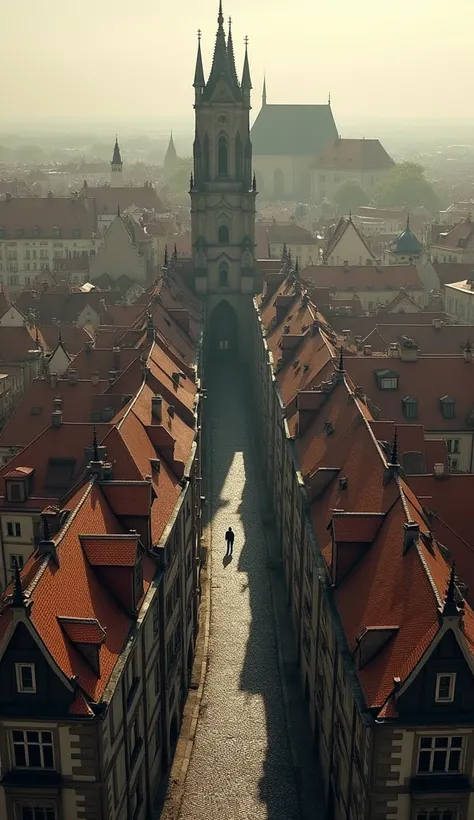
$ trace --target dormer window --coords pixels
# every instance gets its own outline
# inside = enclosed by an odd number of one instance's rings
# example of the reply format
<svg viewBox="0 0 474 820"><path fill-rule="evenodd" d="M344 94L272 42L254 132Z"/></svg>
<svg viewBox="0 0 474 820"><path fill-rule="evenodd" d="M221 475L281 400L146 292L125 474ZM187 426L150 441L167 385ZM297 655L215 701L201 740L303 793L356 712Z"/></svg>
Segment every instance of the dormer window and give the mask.
<svg viewBox="0 0 474 820"><path fill-rule="evenodd" d="M40 228L37 226L33 226L32 231L32 236L35 237L39 237L40 233Z"/></svg>
<svg viewBox="0 0 474 820"><path fill-rule="evenodd" d="M440 399L441 410L444 418L446 419L450 419L454 418L455 412L455 401L448 394Z"/></svg>
<svg viewBox="0 0 474 820"><path fill-rule="evenodd" d="M394 390L398 389L398 374L390 370L386 369L384 370L380 370L375 373L379 389L384 390Z"/></svg>
<svg viewBox="0 0 474 820"><path fill-rule="evenodd" d="M417 419L418 409L418 400L410 396L408 396L402 399L403 411L405 418L410 419Z"/></svg>
<svg viewBox="0 0 474 820"><path fill-rule="evenodd" d="M17 689L18 693L27 694L32 694L36 693L36 681L35 668L34 664L15 663Z"/></svg>
<svg viewBox="0 0 474 820"><path fill-rule="evenodd" d="M61 236L61 231L60 227L55 225L53 228L53 234L54 238L60 238Z"/></svg>
<svg viewBox="0 0 474 820"><path fill-rule="evenodd" d="M456 678L456 673L438 673L436 680L436 686L435 699L436 703L451 703L454 701Z"/></svg>

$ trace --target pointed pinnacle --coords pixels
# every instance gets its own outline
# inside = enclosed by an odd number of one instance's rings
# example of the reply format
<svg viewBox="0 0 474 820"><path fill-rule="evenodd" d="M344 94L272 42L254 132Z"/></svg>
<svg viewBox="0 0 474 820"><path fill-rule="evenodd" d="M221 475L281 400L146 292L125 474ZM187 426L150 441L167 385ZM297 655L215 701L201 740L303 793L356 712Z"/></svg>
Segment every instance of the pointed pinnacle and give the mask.
<svg viewBox="0 0 474 820"><path fill-rule="evenodd" d="M459 613L455 597L455 581L456 577L455 570L455 562L453 561L449 580L446 592L442 614L448 616L456 615Z"/></svg>
<svg viewBox="0 0 474 820"><path fill-rule="evenodd" d="M99 456L98 443L96 426L94 424L93 431L93 457L94 461L98 462L99 460Z"/></svg>
<svg viewBox="0 0 474 820"><path fill-rule="evenodd" d="M222 27L224 19L223 17L222 4L222 0L220 0L219 4L218 21L219 27Z"/></svg>
<svg viewBox="0 0 474 820"><path fill-rule="evenodd" d="M340 352L339 363L338 368L339 372L344 372L344 365L343 352L343 348L341 344L340 348Z"/></svg>
<svg viewBox="0 0 474 820"><path fill-rule="evenodd" d="M394 466L398 465L398 434L397 429L395 426L394 435L390 458L390 465Z"/></svg>
<svg viewBox="0 0 474 820"><path fill-rule="evenodd" d="M16 607L24 607L25 603L23 595L21 580L19 565L16 557L13 557L13 586L12 605Z"/></svg>

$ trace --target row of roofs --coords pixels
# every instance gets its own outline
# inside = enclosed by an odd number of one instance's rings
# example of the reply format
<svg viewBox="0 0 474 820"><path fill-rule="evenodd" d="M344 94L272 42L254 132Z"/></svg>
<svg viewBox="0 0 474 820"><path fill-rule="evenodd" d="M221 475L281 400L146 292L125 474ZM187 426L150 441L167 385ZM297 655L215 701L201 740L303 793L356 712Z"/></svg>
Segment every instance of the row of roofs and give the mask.
<svg viewBox="0 0 474 820"><path fill-rule="evenodd" d="M0 447L18 451L0 471L0 514L22 521L30 514L36 534L32 554L19 562L15 556L13 581L6 589L0 605L0 641L4 648L14 628L14 611L23 611L36 640L47 650L69 694L66 706L72 716L93 716L109 682L113 670L130 637L151 583L164 564L158 555L167 528L185 488L196 448L199 389L195 368L197 334L192 335L163 307L165 286L160 281L148 293L143 326L102 328L74 361L103 354L93 343L115 333L110 347L102 349L117 366L113 379L101 378L100 372L81 380L73 367L62 380L50 372L34 381L1 435ZM191 314L196 324L199 319L199 301L193 296L186 302L187 289L177 270L168 272L180 299L169 296L174 309ZM117 348L120 338L138 332L133 348ZM178 330L189 353L189 361L181 361L174 347L181 344ZM10 564L4 563L1 585L10 583ZM167 329L175 339L166 347Z"/></svg>
<svg viewBox="0 0 474 820"><path fill-rule="evenodd" d="M473 476L449 474L446 441L438 434L427 439L425 430L449 430L454 420L442 412L442 400L448 392L458 397L456 416L474 416L474 395L467 377L473 364L469 356L421 357L408 361L353 354L339 346L340 338L317 309L299 277L292 274L276 288L268 287L259 301L260 314L289 433L308 496L311 521L349 649L352 654L365 704L380 720L409 715L411 700L403 695L450 628L468 665L473 666L474 634L472 551L474 545L465 492L470 490ZM419 395L420 406L419 423L403 415L403 396ZM375 419L369 396L375 393L381 409ZM427 326L428 333L445 333L450 328Z"/></svg>

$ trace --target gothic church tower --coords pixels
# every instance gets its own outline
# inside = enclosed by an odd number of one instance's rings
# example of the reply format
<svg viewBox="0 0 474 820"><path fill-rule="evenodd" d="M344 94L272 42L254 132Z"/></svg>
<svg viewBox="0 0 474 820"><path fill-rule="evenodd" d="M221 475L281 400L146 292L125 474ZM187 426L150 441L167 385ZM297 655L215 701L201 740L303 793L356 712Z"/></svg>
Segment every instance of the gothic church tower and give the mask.
<svg viewBox="0 0 474 820"><path fill-rule="evenodd" d="M123 163L121 157L120 150L117 136L114 148L113 157L111 163L111 174L110 187L123 187Z"/></svg>
<svg viewBox="0 0 474 820"><path fill-rule="evenodd" d="M236 72L230 19L227 38L223 26L222 2L220 2L217 33L211 70L206 83L204 75L199 32L198 49L194 81L195 105L194 169L190 187L192 223L192 238L196 291L206 296L208 317L223 300L235 310L241 326L244 305L255 292L255 205L256 191L255 180L252 176L252 151L249 126L251 79L246 45L242 77L240 82Z"/></svg>

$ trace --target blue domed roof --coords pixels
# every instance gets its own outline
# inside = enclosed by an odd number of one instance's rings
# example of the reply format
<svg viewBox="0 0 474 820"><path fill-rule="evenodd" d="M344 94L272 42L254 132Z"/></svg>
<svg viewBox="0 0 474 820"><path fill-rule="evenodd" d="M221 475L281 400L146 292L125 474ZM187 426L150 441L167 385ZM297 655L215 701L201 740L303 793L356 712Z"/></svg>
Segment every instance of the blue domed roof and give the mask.
<svg viewBox="0 0 474 820"><path fill-rule="evenodd" d="M393 251L396 253L406 255L417 255L421 253L422 249L420 242L415 235L410 229L408 219L407 222L407 228L399 235L394 244Z"/></svg>

